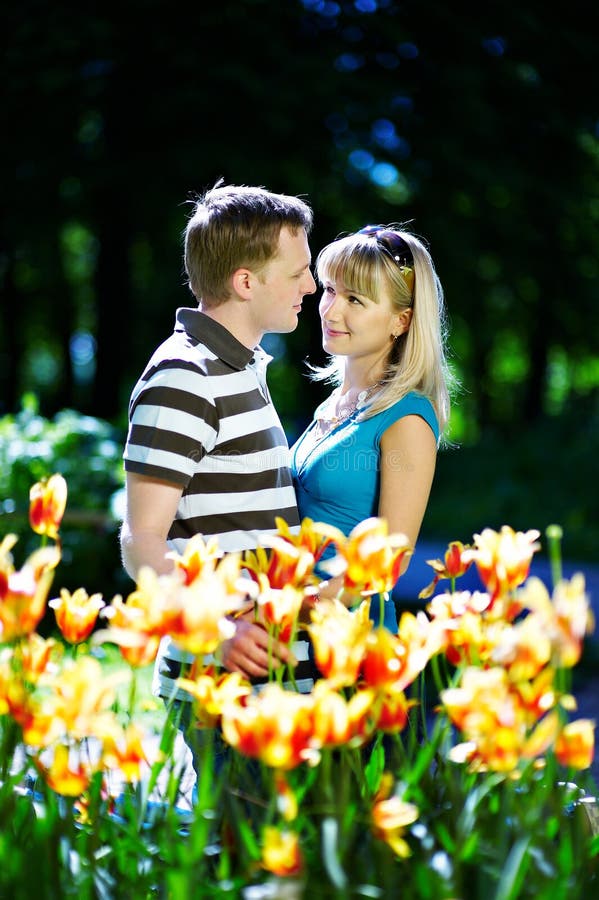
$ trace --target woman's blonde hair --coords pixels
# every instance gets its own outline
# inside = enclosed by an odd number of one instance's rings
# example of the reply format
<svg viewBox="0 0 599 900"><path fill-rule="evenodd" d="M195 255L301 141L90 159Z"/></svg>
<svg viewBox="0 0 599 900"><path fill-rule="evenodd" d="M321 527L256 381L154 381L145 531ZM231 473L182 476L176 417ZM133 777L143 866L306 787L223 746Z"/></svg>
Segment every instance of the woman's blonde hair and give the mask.
<svg viewBox="0 0 599 900"><path fill-rule="evenodd" d="M382 385L362 414L366 419L388 408L412 390L430 399L435 410L441 434L448 423L450 404L450 389L454 380L447 363L446 350L447 327L443 291L429 252L420 238L398 225L368 226L368 233L357 232L337 239L321 250L316 261L316 272L319 283L341 281L349 291L359 293L378 303L382 291L386 290L396 313L411 308L412 314L409 328L394 341L388 356ZM332 356L325 367L311 366L312 378L338 385L343 382L343 365L341 357ZM385 232L392 232L408 246L410 253L401 258L394 258L393 246L385 237Z"/></svg>

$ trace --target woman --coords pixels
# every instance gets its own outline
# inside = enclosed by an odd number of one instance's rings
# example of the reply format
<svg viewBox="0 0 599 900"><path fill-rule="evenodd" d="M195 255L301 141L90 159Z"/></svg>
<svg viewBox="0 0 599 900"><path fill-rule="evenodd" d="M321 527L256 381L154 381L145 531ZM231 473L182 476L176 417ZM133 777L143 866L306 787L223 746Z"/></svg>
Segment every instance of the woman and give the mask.
<svg viewBox="0 0 599 900"><path fill-rule="evenodd" d="M450 376L446 360L443 292L428 250L418 238L400 227L371 225L327 245L316 258L316 274L323 291L319 306L324 348L330 356L329 366L312 369L312 377L327 380L336 386L330 395L316 410L312 422L291 449L292 467L300 517L333 524L347 535L356 524L373 515L386 518L390 532L403 532L414 547L421 525L433 480L438 444L448 419ZM392 600L385 604L384 626L397 632L397 618ZM320 585L320 596L337 596L341 580L334 578ZM379 604L372 602L371 615L377 621Z"/></svg>

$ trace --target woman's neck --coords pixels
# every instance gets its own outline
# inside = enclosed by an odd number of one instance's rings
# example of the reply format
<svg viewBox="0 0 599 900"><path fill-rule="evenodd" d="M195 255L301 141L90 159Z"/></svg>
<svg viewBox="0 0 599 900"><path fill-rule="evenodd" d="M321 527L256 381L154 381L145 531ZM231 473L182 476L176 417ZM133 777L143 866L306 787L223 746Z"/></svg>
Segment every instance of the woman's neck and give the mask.
<svg viewBox="0 0 599 900"><path fill-rule="evenodd" d="M384 371L382 365L367 365L361 366L356 362L352 363L347 359L344 371L344 376L340 391L342 395L349 394L356 394L370 389L374 386L380 383L384 376Z"/></svg>

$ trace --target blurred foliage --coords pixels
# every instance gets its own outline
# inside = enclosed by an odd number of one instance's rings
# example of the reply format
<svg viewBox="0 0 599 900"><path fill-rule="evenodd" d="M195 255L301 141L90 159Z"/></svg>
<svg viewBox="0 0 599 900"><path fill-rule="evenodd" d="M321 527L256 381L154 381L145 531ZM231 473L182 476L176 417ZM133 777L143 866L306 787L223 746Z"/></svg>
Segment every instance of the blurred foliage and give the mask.
<svg viewBox="0 0 599 900"><path fill-rule="evenodd" d="M559 524L564 530L563 547L564 558L596 563L599 543L599 502L596 487L596 461L599 454L599 407L581 404L579 408L557 418L546 418L535 423L534 427L511 433L488 429L475 446L457 445L440 450L434 484L422 529L423 537L443 540L449 532L466 543L484 527L498 529L506 523L518 530L537 528L543 535L548 525Z"/></svg>
<svg viewBox="0 0 599 900"><path fill-rule="evenodd" d="M89 592L103 590L108 601L115 593L129 590L131 585L121 566L118 538L124 478L122 455L124 436L109 423L71 410L62 410L50 421L39 414L36 399L31 395L24 398L22 409L15 415L7 415L0 419L0 534L15 533L21 535L14 552L21 563L40 541L28 528L29 492L33 484L57 472L66 478L68 490L67 507L61 531L63 550L60 572L60 586L72 590L84 586Z"/></svg>
<svg viewBox="0 0 599 900"><path fill-rule="evenodd" d="M127 18L109 2L93 9L65 0L50 7L35 0L26 0L8 10L2 36L6 51L0 63L10 137L0 148L3 170L17 174L6 186L0 218L0 284L4 300L0 350L0 412L13 412L25 390L37 392L45 415L73 407L124 425L129 392L153 349L171 330L176 306L193 304L181 268L181 234L192 198L222 176L227 182L259 184L308 197L315 210L314 252L342 232L372 221L405 221L428 241L447 297L454 368L467 389L454 424L454 437L472 445L487 427L523 426L546 415L558 415L599 388L599 358L597 351L599 261L599 156L596 48L599 8L586 0L573 0L567 15L536 0L521 6L491 2L481 5L385 0L229 0L228 4L168 6L164 0L130 0ZM289 369L301 370L305 359L322 362L320 328L314 305L307 301L297 331L282 339L280 352ZM296 418L308 417L322 393L307 379L295 394ZM276 378L272 395L287 411L291 382ZM126 352L114 354L115 339Z"/></svg>

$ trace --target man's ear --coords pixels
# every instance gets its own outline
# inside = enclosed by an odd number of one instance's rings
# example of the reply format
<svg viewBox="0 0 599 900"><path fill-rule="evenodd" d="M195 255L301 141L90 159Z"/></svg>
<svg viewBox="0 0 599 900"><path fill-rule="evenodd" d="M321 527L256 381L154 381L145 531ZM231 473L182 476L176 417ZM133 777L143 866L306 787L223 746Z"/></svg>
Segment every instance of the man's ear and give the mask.
<svg viewBox="0 0 599 900"><path fill-rule="evenodd" d="M234 293L242 299L245 300L251 299L254 275L248 268L240 268L235 270L231 278L231 285Z"/></svg>

